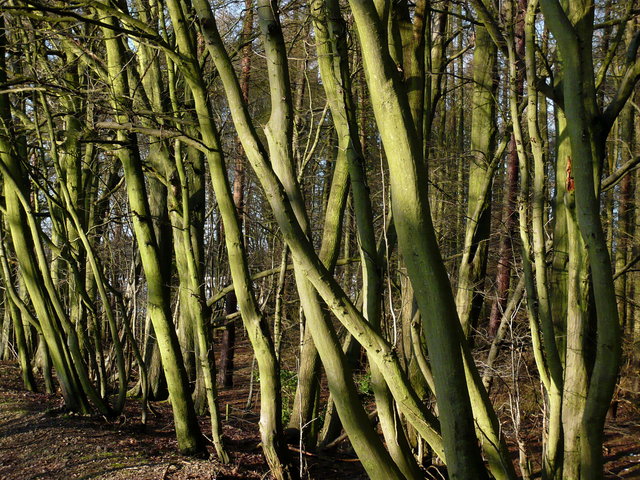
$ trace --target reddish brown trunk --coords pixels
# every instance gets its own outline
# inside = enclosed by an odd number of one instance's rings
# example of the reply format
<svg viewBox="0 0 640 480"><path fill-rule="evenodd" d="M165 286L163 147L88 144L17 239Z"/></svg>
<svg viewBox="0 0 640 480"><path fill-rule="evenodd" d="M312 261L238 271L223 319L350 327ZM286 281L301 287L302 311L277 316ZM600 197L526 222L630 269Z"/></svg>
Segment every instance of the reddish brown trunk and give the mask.
<svg viewBox="0 0 640 480"><path fill-rule="evenodd" d="M218 382L227 387L233 387L233 381L234 360L235 340L235 320L228 321L222 337L222 343L221 348L224 355L221 355ZM231 315L237 311L237 299L234 292L230 292L226 297L225 310L225 315Z"/></svg>
<svg viewBox="0 0 640 480"><path fill-rule="evenodd" d="M241 64L240 85L241 91L245 101L248 102L249 83L251 67L251 59L252 47L250 42L253 26L253 19L252 0L245 0L245 9L246 9L243 27L242 40L243 45ZM236 144L237 156L235 164L235 173L233 187L233 199L240 216L241 228L244 228L244 196L245 174L245 155L239 140L240 139L236 139Z"/></svg>
<svg viewBox="0 0 640 480"><path fill-rule="evenodd" d="M499 327L503 311L507 303L510 284L510 279L512 252L512 239L514 232L516 216L515 212L517 192L518 174L518 159L514 136L512 135L509 145L507 170L505 203L503 208L502 219L504 230L500 240L496 279L497 291L496 298L493 303L490 316L488 333L490 340L494 337Z"/></svg>
<svg viewBox="0 0 640 480"><path fill-rule="evenodd" d="M488 331L489 339L493 339L499 327L503 312L507 303L510 284L513 251L512 244L512 239L514 235L516 216L515 212L517 196L519 162L516 150L515 138L512 133L508 149L505 201L502 216L502 222L505 230L500 239L496 278L497 293L491 309ZM527 7L527 0L519 0L515 29L516 53L518 58L517 83L518 97L521 97L523 89L523 78L524 66L522 60L524 53L524 17Z"/></svg>
<svg viewBox="0 0 640 480"><path fill-rule="evenodd" d="M632 201L632 174L629 173L623 177L620 185L619 214L619 218L620 230L618 234L618 247L621 251L628 252L633 238L633 230L634 226L632 222L634 205ZM624 328L629 317L629 310L632 306L627 302L627 298L632 298L631 295L626 296L627 292L623 291L623 299L619 299L620 303L620 310L621 324ZM623 257L625 264L628 259L628 255L626 252ZM625 280L625 289L627 284Z"/></svg>

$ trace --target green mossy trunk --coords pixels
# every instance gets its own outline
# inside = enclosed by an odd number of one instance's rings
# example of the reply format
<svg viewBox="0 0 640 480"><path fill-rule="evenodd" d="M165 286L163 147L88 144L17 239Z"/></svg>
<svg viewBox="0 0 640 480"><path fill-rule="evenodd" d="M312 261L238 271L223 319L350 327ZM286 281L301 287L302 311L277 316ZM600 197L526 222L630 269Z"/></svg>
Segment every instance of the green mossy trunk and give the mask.
<svg viewBox="0 0 640 480"><path fill-rule="evenodd" d="M61 325L50 304L40 269L34 253L34 243L28 217L33 212L24 210L28 205L22 204L21 199L25 201L29 198L28 184L23 180L27 178L18 155L26 155L26 151L19 145L20 140L11 129L12 123L11 110L8 94L4 93L0 95L0 115L3 125L0 131L0 158L4 180L3 184L6 206L5 218L12 238L17 260L20 267L20 273L30 297L60 383L66 406L70 409L88 412L89 407L70 360L70 354L64 342ZM0 42L0 83L6 83L6 73L5 54L6 36L2 35ZM1 25L4 29L4 16Z"/></svg>
<svg viewBox="0 0 640 480"><path fill-rule="evenodd" d="M472 156L469 165L469 183L465 237L458 277L456 303L458 314L465 336L469 337L473 329L477 327L477 323L484 300L484 285L486 271L491 218L491 194L496 164L493 160L496 134L496 92L497 88L496 73L497 49L485 28L478 26L475 31L476 38L473 61L473 82L474 86L471 110L471 146Z"/></svg>
<svg viewBox="0 0 640 480"><path fill-rule="evenodd" d="M313 4L317 13L314 19L320 70L326 95L330 105L334 124L338 137L338 152L346 157L352 189L353 205L356 219L363 283L362 291L363 303L363 315L376 330L380 332L382 290L373 220L373 212L367 182L364 158L362 152L352 96L345 33L347 27L342 18L338 2L327 0L324 8L320 0ZM388 451L406 479L420 478L421 474L409 447L402 424L396 413L392 397L381 373L373 361L369 361L378 415ZM414 94L420 103L423 97L421 88L415 85Z"/></svg>
<svg viewBox="0 0 640 480"><path fill-rule="evenodd" d="M165 277L156 236L154 231L145 182L135 136L119 131L116 138L126 147L118 150L118 156L123 166L133 226L147 283L147 308L154 330L170 397L179 449L183 454L195 454L203 451L204 445L188 386L188 380L182 357L178 340L171 317L166 289L167 281ZM113 37L111 29L106 26L103 30L107 50L109 81L114 96L112 101L118 121L125 124L128 119L128 113L120 102L128 97L126 71L123 67L122 48L118 37ZM115 26L113 18L109 17L105 21L108 25Z"/></svg>
<svg viewBox="0 0 640 480"><path fill-rule="evenodd" d="M176 32L179 49L188 59L180 65L193 95L202 141L208 148L206 155L212 184L225 230L225 241L231 273L239 306L248 335L253 347L260 374L261 402L260 426L263 452L273 475L279 480L290 479L293 475L286 460L286 450L282 443L281 402L279 367L272 340L269 336L266 321L261 313L254 294L244 248L244 244L221 150L218 133L213 123L208 99L200 68L186 30L184 13L177 1L169 1L168 7ZM195 1L195 7L200 16L203 10L211 15L209 6Z"/></svg>
<svg viewBox="0 0 640 480"><path fill-rule="evenodd" d="M10 340L11 326L13 326L13 332L15 340L15 345L18 355L23 382L26 389L33 392L37 391L35 380L31 366L32 352L30 350L25 334L25 329L21 310L15 302L21 302L18 296L14 286L15 277L11 275L8 262L6 256L5 247L6 235L0 236L0 260L2 264L2 272L0 276L4 282L5 289L4 302L5 306L3 327L2 330L2 341L0 344L0 355L3 360L9 360L9 355L5 358L4 354L9 352L8 344ZM35 323L35 318L31 320ZM30 328L27 324L25 328Z"/></svg>
<svg viewBox="0 0 640 480"><path fill-rule="evenodd" d="M557 0L540 0L546 22L557 41L563 68L563 109L566 116L568 137L571 145L571 160L567 166L567 193L575 190L575 224L585 246L569 241L569 259L574 255L576 262L584 257L585 267L574 269L576 276L569 272L569 301L582 306L584 314L576 318L574 329L567 325L567 350L565 380L580 397L579 404L573 405L573 417L565 428L571 429L577 421L576 433L565 448L564 474L583 479L601 478L603 469L602 447L604 423L617 378L621 353L621 336L610 256L600 216L599 176L604 154L605 141L612 124L611 115L618 115L608 110L603 122L596 118L602 114L596 100L592 47L594 12L594 5L589 2L573 2L566 12ZM591 328L590 322L597 331L594 360L584 347L584 337ZM595 312L581 304L588 302L589 289L592 288ZM570 351L569 340L582 345L582 349ZM569 362L574 353L577 357L570 370ZM588 381L588 387L581 386ZM590 286L586 284L590 276ZM580 284L571 285L572 281Z"/></svg>

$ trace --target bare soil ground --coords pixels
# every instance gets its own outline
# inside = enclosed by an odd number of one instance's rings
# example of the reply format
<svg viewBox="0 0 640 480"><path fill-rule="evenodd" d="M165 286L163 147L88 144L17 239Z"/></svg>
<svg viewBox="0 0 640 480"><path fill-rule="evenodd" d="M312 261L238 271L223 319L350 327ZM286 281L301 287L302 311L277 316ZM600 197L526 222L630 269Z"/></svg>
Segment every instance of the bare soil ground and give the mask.
<svg viewBox="0 0 640 480"><path fill-rule="evenodd" d="M185 457L177 453L170 407L166 402L154 403L146 426L140 423L140 403L134 399L129 400L124 414L114 422L98 416L81 416L65 412L60 396L27 392L23 388L18 367L11 363L0 363L0 480L27 480L106 479L110 480L255 479L270 478L259 445L257 405L246 412L251 359L247 356L240 356L237 387L220 392L220 403L224 422L224 434L232 459L230 465L222 465L215 459L197 459ZM605 450L607 478L640 478L640 406L637 396L622 395L616 418L607 425ZM367 478L358 462L348 450L312 455L302 455L292 449L291 454L297 460L302 457L305 478L328 480L342 478L357 480ZM529 453L539 452L539 432L533 429L526 434ZM433 470L425 473L425 478L445 478ZM209 427L203 417L202 431L206 433ZM540 466L533 465L534 473ZM518 456L514 448L514 460Z"/></svg>
<svg viewBox="0 0 640 480"><path fill-rule="evenodd" d="M146 426L141 423L141 405L138 399L128 399L123 415L115 421L99 416L82 416L65 411L61 396L29 392L24 389L18 367L15 363L0 362L0 480L37 480L98 479L110 480L263 479L270 478L262 453L258 428L259 415L258 386L254 384L251 409L246 410L253 359L245 340L239 345L236 354L235 387L219 391L219 403L223 418L223 434L231 459L230 465L222 465L215 457L213 448L209 446L210 460L182 456L177 451L171 408L168 402L152 402L153 413L149 412ZM367 479L363 469L349 448L322 454L302 454L292 445L290 454L297 469L301 462L305 478L337 479L346 476L351 480ZM208 417L200 417L202 432L208 437L210 432Z"/></svg>

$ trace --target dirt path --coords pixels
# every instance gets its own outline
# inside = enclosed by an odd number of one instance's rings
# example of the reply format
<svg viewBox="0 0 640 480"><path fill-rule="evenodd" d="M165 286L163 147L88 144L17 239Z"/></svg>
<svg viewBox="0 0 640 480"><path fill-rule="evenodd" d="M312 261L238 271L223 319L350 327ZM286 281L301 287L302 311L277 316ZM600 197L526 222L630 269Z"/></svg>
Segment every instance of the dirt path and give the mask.
<svg viewBox="0 0 640 480"><path fill-rule="evenodd" d="M129 399L124 415L114 422L101 417L82 416L64 413L60 396L26 392L22 386L19 370L14 364L0 362L0 480L36 480L98 479L113 480L254 479L270 478L261 454L257 429L257 410L246 412L242 410L247 397L246 385L221 392L220 403L224 413L228 403L230 415L224 421L224 435L232 458L231 465L221 465L214 459L209 460L188 458L177 454L170 407L166 402L153 403L155 414L149 414L148 425L140 424L139 402ZM617 420L606 428L606 478L640 479L640 422L635 409L623 409ZM358 480L367 478L358 462L343 456L305 457L303 462L306 469L305 478L328 480L339 479ZM209 427L203 420L202 431L206 433ZM292 456L299 457L298 453L292 451Z"/></svg>
<svg viewBox="0 0 640 480"><path fill-rule="evenodd" d="M163 403L157 403L146 427L140 423L139 408L135 401L129 401L124 415L114 423L103 418L73 415L62 412L60 397L25 392L20 384L19 370L12 364L0 363L0 480L52 479L208 479L261 479L266 471L258 446L259 440L252 421L231 417L223 428L232 454L232 464L224 467L214 460L191 459L178 455L169 406Z"/></svg>
<svg viewBox="0 0 640 480"><path fill-rule="evenodd" d="M237 381L240 387L220 392L220 404L224 416L229 404L229 416L224 419L223 433L231 458L231 465L222 465L214 459L207 460L184 457L178 454L170 407L167 402L155 402L146 427L140 423L140 409L138 401L129 398L124 414L116 421L109 421L102 417L68 414L63 410L61 396L27 392L23 388L18 367L12 363L0 362L0 480L37 480L97 479L112 480L261 479L270 477L261 453L258 429L258 406L247 412L243 410L247 397L247 382ZM346 477L350 480L366 479L359 462L341 457L304 457L305 478L337 479ZM206 419L201 418L201 430L208 433L209 425ZM292 450L291 455L298 460L300 454ZM241 372L239 377L248 376L248 372Z"/></svg>

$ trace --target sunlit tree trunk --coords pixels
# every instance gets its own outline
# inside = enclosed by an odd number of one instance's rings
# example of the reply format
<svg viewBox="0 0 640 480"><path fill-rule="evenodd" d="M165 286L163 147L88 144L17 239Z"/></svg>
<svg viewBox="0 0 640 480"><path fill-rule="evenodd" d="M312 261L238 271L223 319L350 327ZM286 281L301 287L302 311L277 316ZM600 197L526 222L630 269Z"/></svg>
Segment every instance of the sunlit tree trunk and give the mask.
<svg viewBox="0 0 640 480"><path fill-rule="evenodd" d="M185 454L193 454L201 451L204 447L188 385L188 380L181 354L177 336L171 318L169 303L165 291L166 280L163 275L163 269L155 233L152 225L147 192L142 171L142 167L134 136L123 131L118 131L116 138L128 147L118 149L118 155L124 169L128 196L134 230L137 240L148 289L147 307L153 325L171 400L179 449ZM107 51L109 81L112 89L112 105L116 112L116 118L121 123L128 123L128 114L120 102L129 97L120 40L112 35L112 29L104 26L105 44ZM115 26L113 18L106 18L107 25Z"/></svg>
<svg viewBox="0 0 640 480"><path fill-rule="evenodd" d="M572 411L571 424L580 423L574 427L577 432L568 445L565 433L565 450L564 475L582 479L601 478L603 465L602 450L604 422L617 377L621 352L620 329L610 257L600 217L599 198L599 178L604 155L605 141L614 120L618 115L640 74L640 61L631 60L619 91L609 106L603 111L597 106L592 51L594 5L588 2L574 2L566 12L557 0L540 0L546 22L557 41L563 68L563 97L571 155L567 168L568 191L574 190L576 225L584 245L582 252L569 246L569 259L573 255L585 262L584 275L575 279L583 283L575 288L582 299L590 292L587 286L587 264L595 306L593 325L597 332L595 350L592 361L581 340L582 332L589 332L589 312L573 332L567 324L567 338L581 343L583 350L575 369L570 369L569 358L572 349L567 343L567 360L565 382L576 386L575 401L581 402ZM582 387L582 376L588 383L588 387Z"/></svg>
<svg viewBox="0 0 640 480"><path fill-rule="evenodd" d="M333 120L338 136L338 150L346 155L352 189L352 195L357 227L363 282L363 315L376 330L380 331L381 315L381 272L373 226L373 213L367 185L365 162L360 144L354 105L352 97L345 36L346 26L342 19L338 3L332 0L325 1L326 13L321 2L316 2L315 30L318 41L319 64L325 90L331 108ZM392 397L381 373L374 362L370 361L372 379L379 419L388 449L392 457L406 478L419 478L421 474L412 455L402 426L396 413ZM421 104L423 98L422 88L415 87L415 94ZM424 53L418 48L419 57ZM416 113L416 118L422 119L421 115ZM425 34L419 30L418 36Z"/></svg>
<svg viewBox="0 0 640 480"><path fill-rule="evenodd" d="M29 202L29 190L25 172L18 156L26 157L26 150L10 127L13 125L8 94L3 92L0 96L0 114L3 126L0 132L0 161L2 165L3 183L6 206L5 216L12 239L22 278L28 291L39 322L60 384L67 408L89 412L89 406L74 370L69 351L66 347L60 322L50 303L41 268L34 254L35 243L41 240L33 238L35 224ZM5 52L7 36L3 34L0 38L0 82L7 83L6 73ZM4 30L4 15L0 21Z"/></svg>
<svg viewBox="0 0 640 480"><path fill-rule="evenodd" d="M210 108L197 58L194 53L190 38L186 30L184 13L178 2L172 0L167 3L176 33L179 50L188 59L179 65L192 92L202 140L208 148L206 155L213 187L223 221L225 233L225 240L231 272L239 305L249 338L253 346L260 373L261 403L261 415L260 424L263 450L270 468L275 477L279 479L287 479L293 475L286 460L286 452L282 443L281 400L279 369L272 340L268 333L266 321L259 309L252 286L239 223L220 147L219 137L212 119ZM209 6L195 3L199 15L203 10L211 15Z"/></svg>
<svg viewBox="0 0 640 480"><path fill-rule="evenodd" d="M3 344L6 340L6 345L0 345L0 355L4 355L4 350L8 348L10 333L12 327L24 385L27 390L32 391L37 391L35 380L32 370L31 364L32 356L25 335L25 325L23 325L23 311L26 317L32 315L27 310L26 305L21 301L15 288L15 279L10 270L5 247L6 235L0 236L0 261L2 264L2 271L1 278L3 279L6 293L4 297L5 307L3 329L2 327ZM32 317L32 322L37 322ZM18 308L19 304L23 308Z"/></svg>
<svg viewBox="0 0 640 480"><path fill-rule="evenodd" d="M496 69L497 49L484 27L476 26L473 75L474 85L471 116L471 158L469 166L469 183L465 237L457 283L456 305L464 333L468 338L472 329L476 327L484 299L484 282L486 270L491 217L491 192L492 180L497 164L493 160L496 130Z"/></svg>
<svg viewBox="0 0 640 480"><path fill-rule="evenodd" d="M245 0L242 34L240 40L243 45L241 63L240 86L244 99L248 102L249 88L249 82L251 73L252 47L251 37L254 26L254 8L252 0ZM238 213L241 230L244 234L245 218L246 214L244 210L245 206L246 161L244 152L238 140L236 147L233 186L233 201ZM235 344L235 321L229 321L226 325L222 335L222 343L220 355L220 361L219 382L226 387L233 387L233 364Z"/></svg>
<svg viewBox="0 0 640 480"><path fill-rule="evenodd" d="M208 30L207 40L210 51L221 75L234 117L235 124L249 159L266 191L267 199L272 202L272 207L295 259L302 262L302 266L314 283L314 287L323 286L322 292L325 300L332 299L329 303L332 310L337 313L338 305L327 287L335 294L335 285L321 284L331 280L329 276L320 277L317 272L317 268L323 268L316 257L313 261L306 237L296 220L290 205L285 200L285 193L267 162L265 153L258 141L247 114L246 107L243 103L235 76L232 70L226 53L223 49L212 18L203 8L199 13L203 30ZM392 469L388 456L382 448L378 440L367 433L366 437L361 433L370 431L370 426L357 430L360 434L352 437L352 441L366 469L378 473L383 472L392 478L398 478L398 472ZM327 371L340 375L346 375L346 369L339 365L329 364L323 360ZM368 425L366 414L364 419L358 416L344 417L342 422L357 422L351 425ZM328 348L332 348L336 342L332 335L327 336L323 331L317 337L314 332L314 338L320 338L328 343ZM358 315L345 297L338 301L348 308L348 315ZM331 390L339 393L343 397L344 405L349 406L347 392L341 392L334 387ZM340 315L343 320L346 312L341 311ZM433 440L434 435L426 435Z"/></svg>

